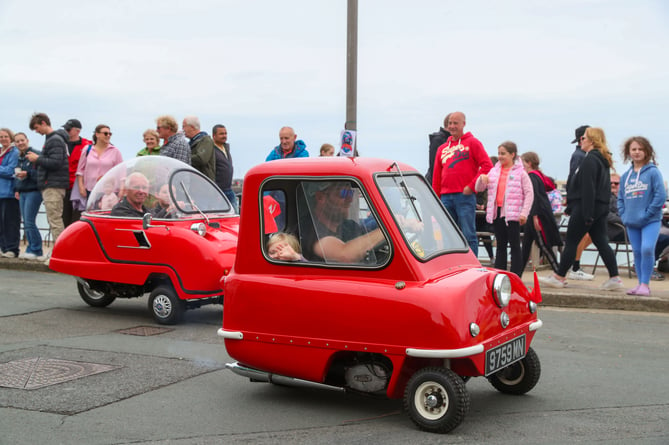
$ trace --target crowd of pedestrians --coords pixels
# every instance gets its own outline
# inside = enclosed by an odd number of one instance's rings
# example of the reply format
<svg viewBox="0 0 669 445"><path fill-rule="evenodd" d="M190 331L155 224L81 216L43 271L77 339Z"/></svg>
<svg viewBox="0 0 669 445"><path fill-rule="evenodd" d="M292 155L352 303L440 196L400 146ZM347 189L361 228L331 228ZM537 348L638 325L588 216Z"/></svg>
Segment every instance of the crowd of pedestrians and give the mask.
<svg viewBox="0 0 669 445"><path fill-rule="evenodd" d="M447 114L440 130L429 135L429 168L426 176L445 208L462 231L473 253L478 256L477 211L482 212L478 219L493 230L497 252L488 252L496 268L507 269L521 277L528 262L532 246L536 245L553 274L539 278L546 286L565 287L567 279L590 280L595 278L580 268L581 254L590 243L595 244L610 276L600 287L609 290L622 288L615 256L608 242L630 237L639 284L628 294L643 296L650 295L649 280L663 278L653 267L669 247L669 234L662 232L662 208L666 199L666 186L656 163L656 152L645 137L631 137L622 147L623 161L632 165L621 177L616 172L603 129L583 125L576 129L566 188L566 200L562 200L554 181L541 173L539 155L531 151L520 154L514 141L506 141L499 144L493 164L482 143L469 132L465 132L466 118L464 113L457 111ZM41 151L31 148L27 134L0 127L0 253L1 257L48 261L35 219L43 202L51 235L54 243L66 226L79 219L89 193L106 172L123 161L120 150L111 143L112 132L109 124L96 125L91 141L81 137L82 123L77 119L70 119L58 129L54 129L48 115L36 112L30 119L28 128L46 137ZM156 127L143 132L144 146L136 156L167 156L191 165L217 184L238 212L237 197L232 190L233 166L226 126L215 124L210 135L202 129L199 117L185 116L180 129L175 117L164 115L156 118ZM265 160L308 157L307 147L290 126L279 129L279 144L268 152ZM562 253L557 254L563 243L555 218L555 212L562 212L569 217ZM124 198L113 193L121 185L111 184L104 197L109 207ZM335 147L330 144L322 144L319 156L335 156ZM19 249L21 219L27 244L23 254ZM477 204L477 191L484 196Z"/></svg>
<svg viewBox="0 0 669 445"><path fill-rule="evenodd" d="M629 295L650 296L649 280L665 278L654 269L655 261L664 260L669 243L669 235L662 233L663 211L666 199L666 185L656 164L654 148L645 137L632 137L625 142L621 151L624 162L633 164L621 177L616 172L604 131L587 125L575 129L575 149L570 160L570 169L566 187L566 200L562 200L553 180L542 173L539 167L539 156L532 150L519 155L516 144L508 140L498 146L496 163L492 164L481 142L463 130L466 123L464 112L454 112L447 115L440 130L429 135L429 168L426 176L448 212L461 229L473 252L477 255L479 240L476 234L476 211L485 212L487 227L492 226L496 245L496 254L489 253L495 267L506 270L510 250L510 271L521 276L528 262L532 246L536 245L553 273L539 278L544 285L560 288L567 286L567 279L591 280L595 277L580 269L580 255L590 243L594 244L607 269L609 277L599 287L604 290L614 290L623 288L615 255L609 242L618 240L617 235L610 235L611 227L616 227L630 238L639 285L628 291ZM568 219L563 249L558 257L557 253L563 242L556 220L556 212L563 213ZM487 199L476 207L475 192L487 192ZM612 224L611 216L616 216L620 224Z"/></svg>

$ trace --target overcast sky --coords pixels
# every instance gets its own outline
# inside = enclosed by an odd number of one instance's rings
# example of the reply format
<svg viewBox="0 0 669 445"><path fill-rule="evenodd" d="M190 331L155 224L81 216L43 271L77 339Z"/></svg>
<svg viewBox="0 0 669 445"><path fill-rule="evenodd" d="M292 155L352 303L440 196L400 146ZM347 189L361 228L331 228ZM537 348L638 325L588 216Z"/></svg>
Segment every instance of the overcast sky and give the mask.
<svg viewBox="0 0 669 445"><path fill-rule="evenodd" d="M32 112L46 111L56 128L70 118L79 118L89 139L96 124L107 123L113 131L112 141L128 159L143 147L142 132L155 126L155 117L170 113L180 122L186 115L198 115L207 133L218 122L227 126L237 178L262 161L278 141L279 127L290 124L314 156L325 141L335 144L345 121L346 89L346 0L227 1L223 0L86 0L0 0L0 51L4 58L0 75L0 127L27 132L33 146L41 148L44 138L26 128ZM654 145L662 173L669 177L669 57L669 3L662 0L581 0L539 1L359 0L358 106L358 149L362 155L405 161L424 173L427 169L428 134L439 129L446 113L458 110L467 113L467 129L480 139L491 156L505 139L517 142L520 151L538 151L545 173L565 180L575 127L584 124L603 127L619 171L626 169L618 152L625 137L644 134Z"/></svg>

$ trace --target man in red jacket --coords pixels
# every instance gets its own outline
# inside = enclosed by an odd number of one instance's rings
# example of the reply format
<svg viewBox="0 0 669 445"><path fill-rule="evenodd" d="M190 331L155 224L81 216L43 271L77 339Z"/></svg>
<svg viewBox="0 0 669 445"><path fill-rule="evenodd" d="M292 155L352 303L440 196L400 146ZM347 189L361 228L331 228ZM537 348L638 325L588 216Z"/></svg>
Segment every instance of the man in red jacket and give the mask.
<svg viewBox="0 0 669 445"><path fill-rule="evenodd" d="M476 195L474 191L476 180L480 174L487 174L493 166L489 157L480 141L472 136L471 132L463 133L467 121L463 112L452 112L448 118L447 130L451 135L444 144L437 149L433 171L432 186L446 209L461 229L474 254L478 256L478 242L475 223L476 211Z"/></svg>
<svg viewBox="0 0 669 445"><path fill-rule="evenodd" d="M93 142L79 136L83 125L78 119L69 119L62 127L69 135L68 147L69 161L69 187L66 191L63 204L63 222L65 227L80 219L81 211L77 209L73 208L70 198L72 189L76 176L77 167L83 150Z"/></svg>

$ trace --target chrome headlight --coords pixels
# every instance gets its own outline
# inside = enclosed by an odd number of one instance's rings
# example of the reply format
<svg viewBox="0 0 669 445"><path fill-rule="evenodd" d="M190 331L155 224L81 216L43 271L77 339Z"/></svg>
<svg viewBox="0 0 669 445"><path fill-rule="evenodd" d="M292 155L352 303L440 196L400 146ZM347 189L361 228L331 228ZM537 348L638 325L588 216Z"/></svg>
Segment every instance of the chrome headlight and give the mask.
<svg viewBox="0 0 669 445"><path fill-rule="evenodd" d="M511 296L511 285L510 280L508 276L503 274L499 274L494 278L493 285L493 296L497 305L501 308L505 307L509 304Z"/></svg>
<svg viewBox="0 0 669 445"><path fill-rule="evenodd" d="M201 236L205 236L207 232L206 226L204 223L200 222L201 223L193 223L190 228L191 230Z"/></svg>

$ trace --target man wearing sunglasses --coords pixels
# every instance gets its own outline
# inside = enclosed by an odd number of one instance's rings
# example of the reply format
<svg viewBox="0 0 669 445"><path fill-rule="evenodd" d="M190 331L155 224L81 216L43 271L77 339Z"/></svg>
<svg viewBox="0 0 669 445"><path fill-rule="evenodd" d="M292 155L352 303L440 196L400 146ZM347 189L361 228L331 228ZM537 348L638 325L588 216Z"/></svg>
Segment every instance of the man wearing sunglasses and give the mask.
<svg viewBox="0 0 669 445"><path fill-rule="evenodd" d="M370 228L368 232L359 222L349 218L351 211L357 209L357 205L353 205L355 200L359 196L348 181L319 182L316 186L316 191L312 194L310 220L301 224L302 236L302 248L306 260L355 264L363 262L368 252L384 241L385 237L378 227Z"/></svg>

